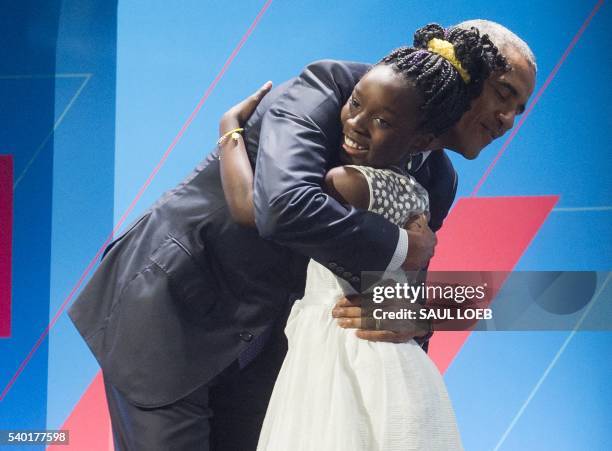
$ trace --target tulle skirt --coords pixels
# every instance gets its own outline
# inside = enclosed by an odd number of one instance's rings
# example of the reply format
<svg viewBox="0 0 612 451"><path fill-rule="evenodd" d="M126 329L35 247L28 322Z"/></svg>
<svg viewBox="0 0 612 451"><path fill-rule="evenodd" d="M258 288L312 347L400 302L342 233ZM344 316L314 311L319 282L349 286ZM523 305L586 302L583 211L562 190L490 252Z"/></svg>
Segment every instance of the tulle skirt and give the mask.
<svg viewBox="0 0 612 451"><path fill-rule="evenodd" d="M259 439L258 451L388 451L403 450L449 451L462 449L456 421L443 379L432 361L415 341L399 344L371 342L357 338L354 330L340 328L331 316L331 310L341 293L331 287L328 280L320 280L319 287L330 285L330 289L308 294L294 305L285 330L289 343L289 349L275 385ZM312 278L326 279L325 268L314 271L309 266L308 285L315 283Z"/></svg>

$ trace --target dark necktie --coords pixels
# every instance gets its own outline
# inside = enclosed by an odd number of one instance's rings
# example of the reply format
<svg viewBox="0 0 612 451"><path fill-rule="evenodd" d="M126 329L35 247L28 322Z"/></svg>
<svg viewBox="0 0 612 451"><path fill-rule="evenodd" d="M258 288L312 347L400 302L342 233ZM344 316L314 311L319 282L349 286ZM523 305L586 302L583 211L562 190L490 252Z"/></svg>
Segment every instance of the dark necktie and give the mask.
<svg viewBox="0 0 612 451"><path fill-rule="evenodd" d="M405 171L410 174L413 175L416 173L421 166L423 162L423 153L421 152L411 156L406 163L405 167Z"/></svg>

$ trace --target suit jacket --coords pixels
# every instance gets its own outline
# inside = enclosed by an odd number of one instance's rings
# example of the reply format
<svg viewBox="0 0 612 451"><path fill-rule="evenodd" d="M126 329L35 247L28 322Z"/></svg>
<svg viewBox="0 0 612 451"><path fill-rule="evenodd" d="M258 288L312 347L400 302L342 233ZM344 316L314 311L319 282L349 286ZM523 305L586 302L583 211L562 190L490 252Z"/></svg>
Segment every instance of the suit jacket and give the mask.
<svg viewBox="0 0 612 451"><path fill-rule="evenodd" d="M245 137L250 158L255 166L255 199L257 229L241 227L231 220L221 186L218 160L214 151L178 186L165 194L124 233L107 248L100 265L68 313L102 367L106 378L136 405L152 407L172 403L208 381L229 365L303 292L308 258L314 258L358 287L360 271L384 271L396 247L399 229L375 213L344 207L321 190L325 172L337 163L341 136L340 109L369 65L336 61L319 61L308 66L299 76L268 93L246 125ZM415 176L429 190L433 229L439 228L453 201L456 187L456 174L445 153L434 152Z"/></svg>

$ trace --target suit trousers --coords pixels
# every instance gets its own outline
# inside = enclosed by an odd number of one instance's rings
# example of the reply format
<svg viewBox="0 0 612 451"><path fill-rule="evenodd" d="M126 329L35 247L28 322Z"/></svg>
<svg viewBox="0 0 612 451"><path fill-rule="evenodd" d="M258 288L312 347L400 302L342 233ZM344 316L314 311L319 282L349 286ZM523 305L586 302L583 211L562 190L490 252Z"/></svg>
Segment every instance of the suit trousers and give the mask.
<svg viewBox="0 0 612 451"><path fill-rule="evenodd" d="M271 327L270 335L257 357L243 368L237 360L212 380L185 397L169 405L155 408L145 408L134 405L105 379L105 387L111 420L116 451L192 451L248 451L256 449L259 435L273 387L287 350L287 342L284 334L285 318L280 318Z"/></svg>

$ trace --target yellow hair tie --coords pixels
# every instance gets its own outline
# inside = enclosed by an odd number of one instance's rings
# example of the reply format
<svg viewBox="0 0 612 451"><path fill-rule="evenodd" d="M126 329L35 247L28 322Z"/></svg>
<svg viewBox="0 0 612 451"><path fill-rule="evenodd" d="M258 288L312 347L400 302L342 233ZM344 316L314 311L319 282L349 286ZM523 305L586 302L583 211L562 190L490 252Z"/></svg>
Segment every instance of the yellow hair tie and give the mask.
<svg viewBox="0 0 612 451"><path fill-rule="evenodd" d="M454 46L451 42L437 38L432 38L427 44L427 49L430 51L439 55L451 63L458 72L463 80L466 84L470 82L470 75L462 66L455 54Z"/></svg>

